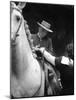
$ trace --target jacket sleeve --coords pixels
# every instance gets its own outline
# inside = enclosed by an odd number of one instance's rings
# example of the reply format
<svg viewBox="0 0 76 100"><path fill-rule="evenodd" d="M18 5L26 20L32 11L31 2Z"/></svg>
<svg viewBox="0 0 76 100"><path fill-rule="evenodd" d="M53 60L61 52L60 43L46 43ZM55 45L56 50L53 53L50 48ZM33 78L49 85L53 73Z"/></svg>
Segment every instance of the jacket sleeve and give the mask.
<svg viewBox="0 0 76 100"><path fill-rule="evenodd" d="M75 66L71 64L72 60L73 59L70 59L66 57L66 58L63 56L59 57L56 57L55 62L56 68L62 73L65 78L68 77L69 79L69 76L72 80L74 73L74 67L72 66ZM65 58L65 59L64 60L64 58Z"/></svg>

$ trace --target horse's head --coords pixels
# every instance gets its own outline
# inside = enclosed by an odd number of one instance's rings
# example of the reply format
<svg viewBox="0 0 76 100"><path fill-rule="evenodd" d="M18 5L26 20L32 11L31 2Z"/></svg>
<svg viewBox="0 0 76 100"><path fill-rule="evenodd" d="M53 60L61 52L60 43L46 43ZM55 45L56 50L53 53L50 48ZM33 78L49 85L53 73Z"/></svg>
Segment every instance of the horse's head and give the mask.
<svg viewBox="0 0 76 100"><path fill-rule="evenodd" d="M17 38L15 37L19 35L17 34L21 25L22 21L22 9L24 8L25 4L26 3L19 3L17 6L15 3L11 2L11 40L15 40Z"/></svg>

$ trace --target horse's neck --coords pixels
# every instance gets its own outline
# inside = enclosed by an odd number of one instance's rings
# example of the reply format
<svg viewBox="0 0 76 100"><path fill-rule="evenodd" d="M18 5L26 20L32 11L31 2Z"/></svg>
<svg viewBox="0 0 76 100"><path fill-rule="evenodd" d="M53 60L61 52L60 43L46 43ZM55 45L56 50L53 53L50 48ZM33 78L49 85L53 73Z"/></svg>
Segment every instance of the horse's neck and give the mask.
<svg viewBox="0 0 76 100"><path fill-rule="evenodd" d="M18 76L22 76L23 74L27 72L27 70L32 69L32 66L31 66L34 60L33 55L32 57L32 52L28 42L26 34L24 28L24 24L23 21L19 31L19 35L20 35L17 39L17 45L15 49L16 54L15 55L16 59L15 57L16 61L15 60L16 64L16 68L15 71L16 69L15 73L16 72Z"/></svg>

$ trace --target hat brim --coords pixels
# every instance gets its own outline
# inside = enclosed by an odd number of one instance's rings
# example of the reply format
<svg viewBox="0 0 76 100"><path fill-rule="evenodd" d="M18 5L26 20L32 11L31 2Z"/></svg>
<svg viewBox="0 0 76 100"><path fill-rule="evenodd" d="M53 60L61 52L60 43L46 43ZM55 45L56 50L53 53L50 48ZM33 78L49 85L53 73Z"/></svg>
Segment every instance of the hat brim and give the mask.
<svg viewBox="0 0 76 100"><path fill-rule="evenodd" d="M53 31L47 28L38 22L37 23L38 25L47 31L52 33Z"/></svg>

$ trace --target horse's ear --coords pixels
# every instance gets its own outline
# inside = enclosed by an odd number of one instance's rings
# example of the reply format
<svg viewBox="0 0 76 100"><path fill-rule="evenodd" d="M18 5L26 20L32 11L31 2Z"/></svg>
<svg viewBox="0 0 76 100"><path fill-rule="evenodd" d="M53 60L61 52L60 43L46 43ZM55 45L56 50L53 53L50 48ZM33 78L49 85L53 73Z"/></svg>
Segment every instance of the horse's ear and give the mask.
<svg viewBox="0 0 76 100"><path fill-rule="evenodd" d="M10 2L11 7L15 7L17 5L13 2Z"/></svg>
<svg viewBox="0 0 76 100"><path fill-rule="evenodd" d="M18 4L18 8L22 9L21 10L25 7L26 3L27 2L21 2Z"/></svg>

